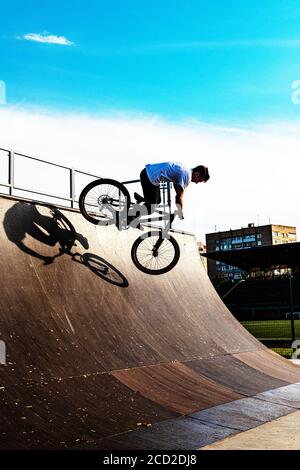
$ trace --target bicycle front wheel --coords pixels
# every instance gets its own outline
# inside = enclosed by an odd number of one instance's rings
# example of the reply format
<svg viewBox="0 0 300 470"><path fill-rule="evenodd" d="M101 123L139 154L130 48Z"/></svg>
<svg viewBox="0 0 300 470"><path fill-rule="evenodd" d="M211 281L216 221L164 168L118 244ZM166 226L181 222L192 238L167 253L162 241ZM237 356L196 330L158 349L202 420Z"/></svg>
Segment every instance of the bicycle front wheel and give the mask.
<svg viewBox="0 0 300 470"><path fill-rule="evenodd" d="M116 224L122 216L127 218L127 211L130 206L130 196L128 191L124 185L112 179L103 179L105 178L93 181L84 188L79 197L79 207L82 214L88 221L94 224L103 226L107 225Z"/></svg>
<svg viewBox="0 0 300 470"><path fill-rule="evenodd" d="M161 232L157 231L156 232L150 231L137 238L132 246L131 255L133 262L138 269L148 274L155 275L163 274L174 268L178 261L180 256L180 250L177 241L171 236L164 238L161 237Z"/></svg>

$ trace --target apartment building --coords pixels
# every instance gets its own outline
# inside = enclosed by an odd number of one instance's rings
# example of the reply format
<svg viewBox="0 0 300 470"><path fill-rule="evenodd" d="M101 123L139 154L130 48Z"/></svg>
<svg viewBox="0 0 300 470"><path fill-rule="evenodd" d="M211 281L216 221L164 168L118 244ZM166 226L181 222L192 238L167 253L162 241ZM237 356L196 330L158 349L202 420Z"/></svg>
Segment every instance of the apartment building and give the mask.
<svg viewBox="0 0 300 470"><path fill-rule="evenodd" d="M212 252L222 250L230 250L247 249L261 246L274 245L286 243L292 243L297 241L296 227L272 224L260 226L256 226L250 222L247 227L243 228L206 234L206 248L207 252ZM242 278L242 271L235 267L216 261L208 259L208 274L211 279L220 278L237 280Z"/></svg>

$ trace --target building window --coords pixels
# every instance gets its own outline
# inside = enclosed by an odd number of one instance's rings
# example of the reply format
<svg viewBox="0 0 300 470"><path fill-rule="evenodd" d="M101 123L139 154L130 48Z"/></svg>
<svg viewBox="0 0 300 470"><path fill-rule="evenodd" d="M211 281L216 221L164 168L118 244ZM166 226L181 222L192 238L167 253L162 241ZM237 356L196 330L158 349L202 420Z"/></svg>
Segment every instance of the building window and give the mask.
<svg viewBox="0 0 300 470"><path fill-rule="evenodd" d="M220 249L223 250L229 250L231 249L231 245L226 243L227 244L221 244Z"/></svg>
<svg viewBox="0 0 300 470"><path fill-rule="evenodd" d="M236 250L243 248L243 245L241 244L237 244L232 247L235 251Z"/></svg>
<svg viewBox="0 0 300 470"><path fill-rule="evenodd" d="M242 243L242 237L233 237L231 242L233 243L231 244L238 244Z"/></svg>
<svg viewBox="0 0 300 470"><path fill-rule="evenodd" d="M255 235L253 234L249 235L244 236L243 241L246 242L251 242L255 241Z"/></svg>

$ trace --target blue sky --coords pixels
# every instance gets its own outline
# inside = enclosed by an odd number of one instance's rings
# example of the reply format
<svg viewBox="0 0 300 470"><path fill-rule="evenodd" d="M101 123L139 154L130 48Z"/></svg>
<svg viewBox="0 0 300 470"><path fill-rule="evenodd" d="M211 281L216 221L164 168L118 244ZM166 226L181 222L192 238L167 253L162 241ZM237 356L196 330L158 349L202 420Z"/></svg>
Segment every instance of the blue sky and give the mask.
<svg viewBox="0 0 300 470"><path fill-rule="evenodd" d="M211 179L208 185L190 185L186 195L185 221L180 226L204 239L204 233L243 226L251 222L297 225L300 232L299 198L300 104L300 0L123 0L49 1L11 0L0 3L0 83L6 83L7 103L0 99L0 146L45 159L120 180L136 179L145 163L164 160L184 161L189 167L202 163L210 167ZM297 99L292 103L292 95L295 91ZM39 176L34 172L33 178L39 182ZM283 179L282 174L283 161L285 166Z"/></svg>
<svg viewBox="0 0 300 470"><path fill-rule="evenodd" d="M141 0L33 1L11 0L0 4L1 29L0 34L0 80L6 81L7 101L9 105L32 106L102 115L117 111L158 115L169 119L194 118L213 123L228 122L239 124L245 122L279 120L293 120L299 117L300 109L291 103L291 83L300 78L300 5L298 0L214 0ZM67 45L39 42L24 38L28 34L61 37L74 44Z"/></svg>

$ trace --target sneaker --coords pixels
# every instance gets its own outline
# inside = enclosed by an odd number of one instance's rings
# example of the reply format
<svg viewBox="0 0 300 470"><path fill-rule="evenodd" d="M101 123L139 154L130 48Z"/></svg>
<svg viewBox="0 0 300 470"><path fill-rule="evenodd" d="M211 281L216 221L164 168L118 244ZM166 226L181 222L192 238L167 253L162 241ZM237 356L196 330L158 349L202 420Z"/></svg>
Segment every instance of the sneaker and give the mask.
<svg viewBox="0 0 300 470"><path fill-rule="evenodd" d="M138 194L139 193L134 192L134 197L137 203L139 203L144 202L144 198Z"/></svg>

